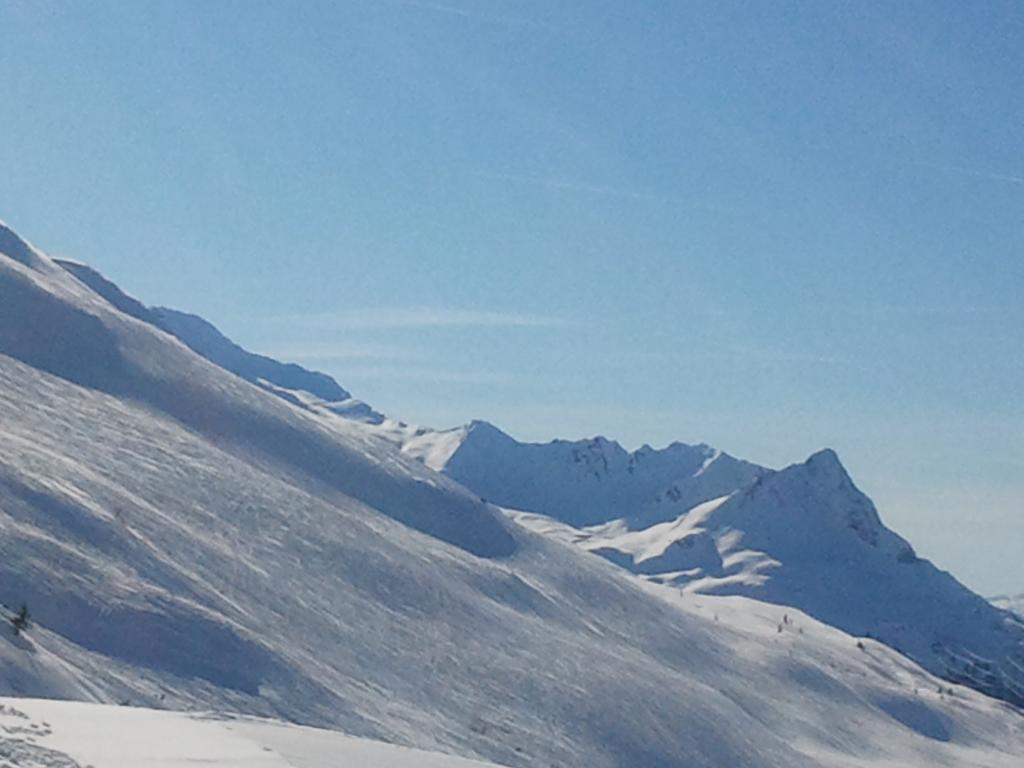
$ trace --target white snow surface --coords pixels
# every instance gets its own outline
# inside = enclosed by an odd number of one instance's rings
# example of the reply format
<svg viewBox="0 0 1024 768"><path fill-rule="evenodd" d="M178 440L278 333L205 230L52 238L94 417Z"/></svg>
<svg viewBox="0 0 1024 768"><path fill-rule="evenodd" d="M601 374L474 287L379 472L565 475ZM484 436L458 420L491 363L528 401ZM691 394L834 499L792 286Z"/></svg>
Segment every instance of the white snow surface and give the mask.
<svg viewBox="0 0 1024 768"><path fill-rule="evenodd" d="M268 720L213 713L187 713L52 700L0 698L0 764L25 768L135 768L142 766L164 766L168 768L194 768L198 763L213 768L346 768L487 768L490 764L351 737L335 732Z"/></svg>
<svg viewBox="0 0 1024 768"><path fill-rule="evenodd" d="M854 485L832 451L822 451L801 464L767 474L735 493L700 504L671 521L632 531L624 520L578 528L533 512L513 511L510 516L532 530L579 546L647 579L692 593L745 596L796 608L854 635L875 637L906 654L936 673L1018 703L1024 702L1024 620L996 608L926 560L918 558L908 543L883 525L872 503Z"/></svg>
<svg viewBox="0 0 1024 768"><path fill-rule="evenodd" d="M404 451L511 511L514 519L535 531L581 547L639 575L692 592L746 596L800 609L851 634L877 637L943 676L1024 706L1024 619L1003 613L948 574L916 556L910 544L885 526L873 504L852 482L835 453L825 449L801 464L777 471L744 462L703 445L673 444L659 451L646 446L632 453L606 438L538 444L521 443L485 421L441 432L378 430ZM1004 597L1002 608L1019 605Z"/></svg>
<svg viewBox="0 0 1024 768"><path fill-rule="evenodd" d="M31 606L34 624L25 632L0 629L0 693L275 717L392 743L507 765L614 766L1017 766L1024 751L1024 717L1007 705L937 679L888 647L850 637L797 611L741 598L705 597L643 580L577 548L530 532L361 424L308 411L214 366L162 331L123 313L5 229L0 284L0 601ZM50 722L48 712L26 703L31 722ZM0 752L13 765L75 765L22 761Z"/></svg>
<svg viewBox="0 0 1024 768"><path fill-rule="evenodd" d="M578 526L625 519L632 528L672 519L696 504L727 493L756 479L767 470L703 445L689 445L676 442L660 450L646 446L629 453L619 443L600 437L580 441L556 440L545 444L521 443L486 421L475 421L466 426L442 431L419 430L411 434L393 430L381 430L382 435L401 443L403 452L419 459L500 506L539 512Z"/></svg>

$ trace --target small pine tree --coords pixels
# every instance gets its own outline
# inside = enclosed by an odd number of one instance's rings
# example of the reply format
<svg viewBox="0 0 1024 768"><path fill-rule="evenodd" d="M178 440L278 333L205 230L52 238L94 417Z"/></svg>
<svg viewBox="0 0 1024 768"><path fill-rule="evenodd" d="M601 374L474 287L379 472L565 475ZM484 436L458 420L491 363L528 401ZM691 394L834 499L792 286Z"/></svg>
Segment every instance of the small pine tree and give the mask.
<svg viewBox="0 0 1024 768"><path fill-rule="evenodd" d="M10 620L15 630L15 634L19 634L28 629L31 625L31 616L28 608L26 604L22 603L21 607L17 614Z"/></svg>

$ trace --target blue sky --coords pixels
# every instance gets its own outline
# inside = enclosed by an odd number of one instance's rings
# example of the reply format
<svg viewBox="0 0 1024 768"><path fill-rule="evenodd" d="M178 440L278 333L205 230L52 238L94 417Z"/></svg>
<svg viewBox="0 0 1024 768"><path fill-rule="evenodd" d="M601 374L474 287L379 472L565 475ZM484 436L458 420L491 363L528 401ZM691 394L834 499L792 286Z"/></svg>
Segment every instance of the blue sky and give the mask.
<svg viewBox="0 0 1024 768"><path fill-rule="evenodd" d="M358 396L405 420L442 426L485 417L524 439L606 434L627 444L707 441L739 455L780 467L831 445L889 522L928 556L982 592L1024 591L1024 258L1024 10L1018 2L612 2L608 0L365 0L346 2L45 3L7 0L0 7L0 216L49 252L88 261L143 300L198 312L248 347L329 371Z"/></svg>

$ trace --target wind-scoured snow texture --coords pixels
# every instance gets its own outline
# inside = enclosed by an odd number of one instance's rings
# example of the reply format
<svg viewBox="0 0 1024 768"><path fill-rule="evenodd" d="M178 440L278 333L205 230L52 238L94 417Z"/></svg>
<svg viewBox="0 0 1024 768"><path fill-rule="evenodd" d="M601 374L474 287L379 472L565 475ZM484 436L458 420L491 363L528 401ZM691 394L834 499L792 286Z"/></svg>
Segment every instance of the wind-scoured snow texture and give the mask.
<svg viewBox="0 0 1024 768"><path fill-rule="evenodd" d="M804 766L1015 766L1024 748L1024 718L1001 704L959 687L951 689L904 658L869 641L862 651L851 637L794 612L781 631L780 608L733 598L706 598L647 583L581 551L531 534L456 484L369 433L365 425L315 416L213 365L162 331L130 316L31 249L27 259L0 259L0 602L30 607L34 624L25 631L0 630L0 690L161 707L229 710L331 727L356 735L510 765L800 768Z"/></svg>
<svg viewBox="0 0 1024 768"><path fill-rule="evenodd" d="M403 451L422 460L500 506L546 514L573 525L592 525L622 518L632 527L641 527L673 518L696 504L727 493L750 482L766 470L703 445L672 444L660 451L647 446L629 453L616 442L601 437L578 441L556 440L546 444L521 443L487 422L476 421L459 429L419 434L405 441Z"/></svg>
<svg viewBox="0 0 1024 768"><path fill-rule="evenodd" d="M997 608L927 561L917 557L908 543L883 525L871 501L855 487L833 451L822 451L801 464L765 475L734 494L701 504L673 521L632 532L622 521L580 529L531 513L513 513L526 527L579 545L651 580L706 594L743 595L781 605L794 606L824 622L857 636L872 636L905 653L935 673L1024 706L1024 622Z"/></svg>
<svg viewBox="0 0 1024 768"><path fill-rule="evenodd" d="M215 714L184 713L83 703L0 698L0 761L5 765L26 768L135 768L158 765L167 768L191 768L198 764L216 768L340 768L346 766L365 768L488 768L488 764L361 739L334 732L267 720Z"/></svg>

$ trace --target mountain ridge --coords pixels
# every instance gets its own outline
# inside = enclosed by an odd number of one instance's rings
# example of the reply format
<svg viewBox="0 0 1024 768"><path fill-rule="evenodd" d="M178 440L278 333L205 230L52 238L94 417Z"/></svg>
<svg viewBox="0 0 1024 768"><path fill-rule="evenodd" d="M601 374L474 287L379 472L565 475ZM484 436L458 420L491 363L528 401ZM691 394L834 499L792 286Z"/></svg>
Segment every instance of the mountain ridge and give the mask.
<svg viewBox="0 0 1024 768"><path fill-rule="evenodd" d="M968 689L945 687L914 663L879 644L854 639L794 610L792 631L777 631L780 607L739 598L703 597L639 580L601 560L527 530L444 474L436 473L382 438L378 427L295 405L207 361L165 332L126 314L59 267L33 269L0 255L0 523L0 601L31 604L35 626L19 634L0 621L0 686L8 692L269 715L514 766L545 764L599 768L627 765L782 768L933 764L1010 767L1024 747L1024 725L1003 706ZM54 349L54 332L70 341Z"/></svg>
<svg viewBox="0 0 1024 768"><path fill-rule="evenodd" d="M942 677L967 684L1024 707L1024 621L1016 620L960 584L954 577L917 556L909 542L885 527L873 504L854 484L834 451L825 450L785 469L763 475L748 486L695 507L674 520L634 532L621 522L581 529L534 514L514 514L521 524L567 542L572 542L656 583L669 584L687 593L742 596L796 608L856 636L874 636Z"/></svg>
<svg viewBox="0 0 1024 768"><path fill-rule="evenodd" d="M587 549L634 573L687 590L716 594L737 594L802 609L830 624L855 634L876 636L944 677L969 683L989 693L1024 705L1024 679L1017 680L1016 666L1024 661L1024 636L1013 623L1005 624L992 606L937 569L902 602L905 611L943 595L945 609L958 617L957 632L948 631L941 610L930 610L923 632L913 632L895 611L864 611L869 599L851 573L837 572L845 598L837 603L828 593L815 595L816 568L825 573L833 564L827 557L789 577L794 562L822 544L868 573L884 565L863 563L860 554L839 544L846 529L871 546L882 546L897 565L919 562L910 544L889 530L868 498L857 489L835 451L825 447L802 462L777 471L743 461L703 444L674 442L659 450L646 445L632 452L603 436L580 440L555 439L545 443L521 443L490 422L479 419L449 430L420 429L385 417L358 401L352 411L283 385L269 390L311 412L361 420L369 431L399 446L402 452L455 480L489 502L530 515L512 514L522 524ZM742 500L757 494L761 504L768 494L786 500L761 517L778 522L812 497L825 509L827 496L836 492L845 508L826 530L816 526L821 520L813 513L775 533L756 533L764 525L757 515L744 517L742 523L717 522L717 529L735 531L728 536L713 534L701 526L703 513L713 521L732 514ZM963 653L1009 670L1012 680L977 680ZM128 310L142 306L96 273L91 279ZM738 550L734 538L750 539L767 535L772 543ZM899 569L872 577L879 587L891 578L896 584L907 575ZM998 630L977 636L966 629L978 618ZM204 320L194 317L224 343L249 356ZM539 514L569 525L569 531L537 518ZM794 475L802 478L796 487L784 485ZM188 344L202 355L203 344ZM72 263L68 271L89 269Z"/></svg>
<svg viewBox="0 0 1024 768"><path fill-rule="evenodd" d="M550 513L576 525L591 525L625 517L638 527L671 518L673 510L681 510L750 482L767 470L701 444L672 443L660 450L646 445L632 452L602 436L576 441L558 439L545 443L522 443L488 422L475 421L464 427L448 430L423 432L401 440L403 452L414 455L500 506ZM642 507L636 509L638 497L644 500ZM501 466L501 475L492 469Z"/></svg>

